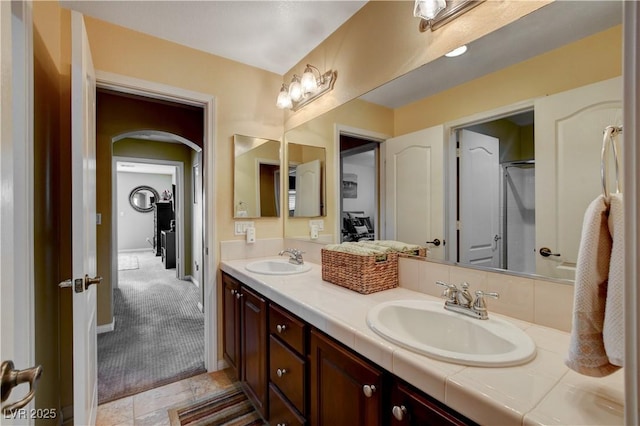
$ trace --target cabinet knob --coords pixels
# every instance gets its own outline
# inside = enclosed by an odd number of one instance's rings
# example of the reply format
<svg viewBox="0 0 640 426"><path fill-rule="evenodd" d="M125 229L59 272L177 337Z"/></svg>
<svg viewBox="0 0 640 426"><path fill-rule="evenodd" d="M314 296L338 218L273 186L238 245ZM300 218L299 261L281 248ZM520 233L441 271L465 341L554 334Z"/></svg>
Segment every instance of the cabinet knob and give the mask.
<svg viewBox="0 0 640 426"><path fill-rule="evenodd" d="M407 413L407 409L404 405L398 406L397 405L392 407L392 413L395 418L399 421L402 421Z"/></svg>
<svg viewBox="0 0 640 426"><path fill-rule="evenodd" d="M235 289L231 289L230 293L232 294L230 295L235 295L237 291Z"/></svg>
<svg viewBox="0 0 640 426"><path fill-rule="evenodd" d="M287 373L287 371L286 369L282 369L278 368L276 371L277 376L281 378L282 377Z"/></svg>
<svg viewBox="0 0 640 426"><path fill-rule="evenodd" d="M287 329L286 325L282 324L283 325L278 324L276 327L276 329L278 333L282 333Z"/></svg>
<svg viewBox="0 0 640 426"><path fill-rule="evenodd" d="M285 423L278 423L277 426L287 426L287 424Z"/></svg>
<svg viewBox="0 0 640 426"><path fill-rule="evenodd" d="M375 385L364 385L363 387L363 391L364 395L368 398L370 398L376 390L376 389Z"/></svg>
<svg viewBox="0 0 640 426"><path fill-rule="evenodd" d="M236 298L239 299L244 295L238 291L236 294Z"/></svg>

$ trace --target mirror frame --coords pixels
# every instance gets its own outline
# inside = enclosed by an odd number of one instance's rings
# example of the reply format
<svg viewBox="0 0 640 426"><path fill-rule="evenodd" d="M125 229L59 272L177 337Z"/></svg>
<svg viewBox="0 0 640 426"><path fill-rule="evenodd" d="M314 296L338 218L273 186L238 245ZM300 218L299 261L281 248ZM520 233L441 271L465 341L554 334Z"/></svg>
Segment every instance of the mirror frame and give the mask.
<svg viewBox="0 0 640 426"><path fill-rule="evenodd" d="M132 208L138 212L143 213L148 213L154 210L154 205L159 199L159 194L153 187L145 185L141 185L132 189L129 195L129 202ZM150 207L146 208L141 207L137 206L134 202L134 196L139 192L144 190L149 191L153 194L155 200Z"/></svg>

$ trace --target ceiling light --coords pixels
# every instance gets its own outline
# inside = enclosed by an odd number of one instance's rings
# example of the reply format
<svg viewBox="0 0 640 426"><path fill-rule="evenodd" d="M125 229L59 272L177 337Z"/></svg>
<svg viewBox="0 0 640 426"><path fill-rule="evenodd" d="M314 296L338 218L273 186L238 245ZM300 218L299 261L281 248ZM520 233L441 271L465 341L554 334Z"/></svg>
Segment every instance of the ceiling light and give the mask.
<svg viewBox="0 0 640 426"><path fill-rule="evenodd" d="M414 16L422 18L427 20L431 20L435 18L440 12L446 8L446 0L416 0L414 8Z"/></svg>
<svg viewBox="0 0 640 426"><path fill-rule="evenodd" d="M467 51L467 46L465 45L463 45L445 54L446 57L455 57L459 56L463 54Z"/></svg>
<svg viewBox="0 0 640 426"><path fill-rule="evenodd" d="M289 85L283 84L277 98L276 106L282 110L286 108L295 111L332 89L337 75L336 71L329 70L323 74L314 66L307 64L301 79L296 73Z"/></svg>

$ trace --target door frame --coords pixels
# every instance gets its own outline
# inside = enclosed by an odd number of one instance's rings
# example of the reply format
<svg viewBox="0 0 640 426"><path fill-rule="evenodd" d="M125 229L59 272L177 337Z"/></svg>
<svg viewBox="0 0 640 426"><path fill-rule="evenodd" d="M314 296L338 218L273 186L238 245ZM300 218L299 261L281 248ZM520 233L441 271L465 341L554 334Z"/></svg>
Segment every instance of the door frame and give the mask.
<svg viewBox="0 0 640 426"><path fill-rule="evenodd" d="M112 156L112 245L112 260L111 265L112 277L112 290L118 287L117 261L118 251L118 238L117 229L118 225L117 198L117 162L131 162L172 166L176 168L176 184L178 196L174 201L180 220L176 221L177 245L177 252L179 256L176 262L176 278L180 280L185 280L185 266L184 262L185 242L186 237L184 229L184 223L185 219L184 215L185 197L184 173L185 169L184 163L180 161L166 160L137 157Z"/></svg>
<svg viewBox="0 0 640 426"><path fill-rule="evenodd" d="M200 167L202 179L202 208L204 213L202 243L202 282L204 298L204 307L205 323L204 331L205 349L204 360L206 371L214 371L224 367L224 362L218 360L217 298L215 266L210 268L211 264L217 259L215 222L216 200L215 194L216 182L214 170L216 145L215 130L215 117L216 99L213 95L189 90L156 82L140 79L100 70L96 70L97 87L128 94L132 94L191 105L203 108L205 117L204 124L204 153Z"/></svg>
<svg viewBox="0 0 640 426"><path fill-rule="evenodd" d="M392 136L385 134L368 130L340 124L335 124L334 127L334 171L335 186L337 189L335 196L339 201L335 203L334 214L335 219L334 228L334 242L339 243L341 239L342 225L341 213L342 209L341 188L341 176L342 172L341 167L340 136L342 135L351 136L364 139L378 143L378 157L379 159L377 172L378 178L377 210L378 209L375 228L376 235L380 237L386 234L386 228L385 223L386 219L384 209L380 207L385 205L386 200L384 192L379 189L385 187L385 163L384 150L381 145Z"/></svg>
<svg viewBox="0 0 640 426"><path fill-rule="evenodd" d="M534 108L534 99L529 99L524 101L481 112L444 123L444 145L443 149L444 161L446 167L444 188L445 206L445 212L449 213L457 210L457 199L458 195L457 184L457 131L467 127L502 118L531 110ZM450 214L445 214L444 220L446 248L446 259L455 262L458 250L457 233L457 220L451 219ZM449 135L448 139L445 135Z"/></svg>
<svg viewBox="0 0 640 426"><path fill-rule="evenodd" d="M0 199L0 275L1 309L3 318L11 318L13 321L3 321L1 329L2 351L2 360L12 359L19 370L35 365L35 308L34 253L35 249L34 234L34 140L34 112L33 29L32 6L30 1L17 2L0 2L0 74L3 78L0 90L0 175L4 194ZM15 12L22 24L17 28L13 17ZM11 400L21 396L22 392L16 392ZM34 424L33 418L29 418L26 423ZM9 425L12 420L5 418Z"/></svg>

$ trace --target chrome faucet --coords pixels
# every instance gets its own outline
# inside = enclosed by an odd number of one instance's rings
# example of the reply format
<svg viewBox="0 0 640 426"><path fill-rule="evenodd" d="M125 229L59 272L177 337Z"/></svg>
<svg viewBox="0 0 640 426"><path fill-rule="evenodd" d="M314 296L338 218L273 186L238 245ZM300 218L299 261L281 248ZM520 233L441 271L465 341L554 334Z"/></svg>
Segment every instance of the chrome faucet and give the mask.
<svg viewBox="0 0 640 426"><path fill-rule="evenodd" d="M436 281L436 284L445 288L443 295L446 299L445 304L445 309L463 314L478 319L484 320L488 319L488 313L484 297L486 296L498 299L500 295L496 292L485 292L478 289L475 293L475 301L469 290L469 284L465 282L461 284L461 290L455 284L450 284L440 281Z"/></svg>
<svg viewBox="0 0 640 426"><path fill-rule="evenodd" d="M280 257L286 253L289 254L290 258L289 259L289 263L300 265L304 264L304 261L302 255L305 252L299 251L301 250L288 248L279 252Z"/></svg>

